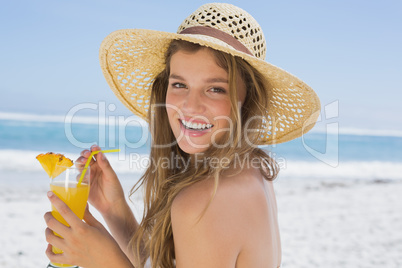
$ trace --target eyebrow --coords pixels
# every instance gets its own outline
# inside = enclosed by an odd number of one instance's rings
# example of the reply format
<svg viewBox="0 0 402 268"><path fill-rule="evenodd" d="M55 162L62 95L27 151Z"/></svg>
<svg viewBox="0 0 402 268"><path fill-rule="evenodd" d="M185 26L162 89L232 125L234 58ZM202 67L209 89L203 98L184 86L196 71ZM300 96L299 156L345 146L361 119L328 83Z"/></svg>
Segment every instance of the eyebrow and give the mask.
<svg viewBox="0 0 402 268"><path fill-rule="evenodd" d="M205 80L205 82L210 83L227 83L228 85L228 80L224 78L216 77L212 77L214 78L209 78ZM169 79L175 79L185 81L185 79L184 78L180 76L175 74L171 74L169 77Z"/></svg>

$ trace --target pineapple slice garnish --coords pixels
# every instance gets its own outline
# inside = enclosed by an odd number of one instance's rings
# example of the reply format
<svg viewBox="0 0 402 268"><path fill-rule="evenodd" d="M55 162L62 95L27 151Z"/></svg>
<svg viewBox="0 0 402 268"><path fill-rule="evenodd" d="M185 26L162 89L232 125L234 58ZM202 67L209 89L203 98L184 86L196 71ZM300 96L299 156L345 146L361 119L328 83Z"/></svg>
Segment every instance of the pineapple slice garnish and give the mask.
<svg viewBox="0 0 402 268"><path fill-rule="evenodd" d="M49 153L43 154L39 154L36 158L40 163L50 178L54 178L61 174L63 172L69 167L73 166L73 161L70 159L61 154L57 154L50 152Z"/></svg>

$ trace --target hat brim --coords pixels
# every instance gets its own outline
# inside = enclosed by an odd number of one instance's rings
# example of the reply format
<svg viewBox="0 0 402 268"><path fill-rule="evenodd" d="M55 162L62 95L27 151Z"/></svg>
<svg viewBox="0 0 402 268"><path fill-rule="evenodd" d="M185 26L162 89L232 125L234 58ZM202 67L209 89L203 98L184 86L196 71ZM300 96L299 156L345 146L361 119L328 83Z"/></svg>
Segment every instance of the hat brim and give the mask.
<svg viewBox="0 0 402 268"><path fill-rule="evenodd" d="M246 61L263 75L268 85L267 90L270 105L267 109L266 122L260 138L261 145L282 143L299 137L312 129L320 113L320 101L315 92L305 83L295 76L263 60L237 50L222 41L205 35L181 34L142 29L128 29L115 31L105 38L100 47L100 64L105 78L112 90L122 103L135 114L147 121L147 114L152 83L154 79L165 67L165 53L172 40L184 40L195 43L234 55L242 58Z"/></svg>

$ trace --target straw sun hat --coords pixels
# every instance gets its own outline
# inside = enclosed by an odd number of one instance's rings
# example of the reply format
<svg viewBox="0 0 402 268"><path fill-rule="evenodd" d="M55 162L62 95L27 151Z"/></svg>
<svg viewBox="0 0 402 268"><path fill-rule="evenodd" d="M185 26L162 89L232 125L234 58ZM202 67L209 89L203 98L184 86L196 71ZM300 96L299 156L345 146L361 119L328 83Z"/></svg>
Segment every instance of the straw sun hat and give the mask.
<svg viewBox="0 0 402 268"><path fill-rule="evenodd" d="M151 87L153 80L165 67L164 60L165 52L172 40L179 39L196 43L237 56L242 58L259 71L266 79L268 97L270 102L264 122L266 123L261 130L260 144L272 144L285 142L301 136L313 127L318 117L320 109L320 103L319 99L313 90L301 80L285 71L265 61L266 49L266 42L261 28L254 18L244 10L230 4L214 3L203 5L185 19L179 27L177 33L171 33L152 30L138 29L119 30L110 34L101 44L100 53L100 62L103 73L110 87L123 104L135 114L146 120L149 104Z"/></svg>

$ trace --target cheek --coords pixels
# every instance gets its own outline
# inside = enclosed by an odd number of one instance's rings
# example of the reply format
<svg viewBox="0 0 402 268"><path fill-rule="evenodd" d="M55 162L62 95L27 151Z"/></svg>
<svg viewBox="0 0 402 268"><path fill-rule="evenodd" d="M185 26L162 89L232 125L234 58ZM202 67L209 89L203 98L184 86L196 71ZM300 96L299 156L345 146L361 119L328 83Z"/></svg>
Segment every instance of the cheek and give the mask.
<svg viewBox="0 0 402 268"><path fill-rule="evenodd" d="M223 101L218 105L213 106L215 107L216 114L219 114L223 116L229 117L230 115L231 109L231 105L230 100L227 100Z"/></svg>
<svg viewBox="0 0 402 268"><path fill-rule="evenodd" d="M223 101L218 104L211 106L211 110L215 118L219 123L220 128L221 127L225 127L230 124L229 123L230 119L231 105L230 101Z"/></svg>
<svg viewBox="0 0 402 268"><path fill-rule="evenodd" d="M173 101L172 99L172 95L168 93L170 92L168 91L166 95L165 102L167 105L171 105Z"/></svg>
<svg viewBox="0 0 402 268"><path fill-rule="evenodd" d="M169 107L176 107L174 108L178 109L183 101L183 96L182 96L179 94L168 93L170 92L168 91L166 95L165 102Z"/></svg>
<svg viewBox="0 0 402 268"><path fill-rule="evenodd" d="M176 96L173 94L171 94L167 93L165 101L166 107L165 107L167 112L168 118L171 125L172 127L172 122L176 122L174 121L179 117L180 113L179 107L180 99Z"/></svg>
<svg viewBox="0 0 402 268"><path fill-rule="evenodd" d="M170 119L175 110L174 107L176 107L176 101L172 94L167 93L165 101L166 105L167 115L168 113L169 119Z"/></svg>

